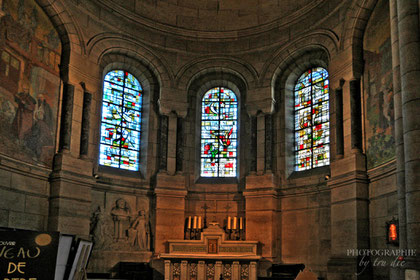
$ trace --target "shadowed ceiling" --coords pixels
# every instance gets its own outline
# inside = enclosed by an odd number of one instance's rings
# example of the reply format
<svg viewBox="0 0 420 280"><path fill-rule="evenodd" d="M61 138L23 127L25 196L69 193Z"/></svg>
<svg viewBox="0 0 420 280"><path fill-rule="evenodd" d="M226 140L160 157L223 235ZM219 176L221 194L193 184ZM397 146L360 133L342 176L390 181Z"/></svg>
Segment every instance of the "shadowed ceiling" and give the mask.
<svg viewBox="0 0 420 280"><path fill-rule="evenodd" d="M199 36L205 34L218 33L219 35L233 32L241 31L248 35L268 30L290 22L304 16L326 0L93 0L131 19L154 28L185 35Z"/></svg>

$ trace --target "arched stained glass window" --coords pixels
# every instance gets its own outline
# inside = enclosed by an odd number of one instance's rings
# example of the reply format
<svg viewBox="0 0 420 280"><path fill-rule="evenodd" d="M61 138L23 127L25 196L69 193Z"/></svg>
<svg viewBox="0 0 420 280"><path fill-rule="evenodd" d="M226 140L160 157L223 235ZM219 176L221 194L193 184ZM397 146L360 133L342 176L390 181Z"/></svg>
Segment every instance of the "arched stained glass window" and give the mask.
<svg viewBox="0 0 420 280"><path fill-rule="evenodd" d="M138 80L131 74L122 70L114 70L107 73L104 79L103 94L101 125L100 152L99 164L106 166L134 171L139 171L139 162L141 123L142 99L142 88Z"/></svg>
<svg viewBox="0 0 420 280"><path fill-rule="evenodd" d="M294 91L295 107L295 171L301 171L318 167L329 165L330 161L330 149L329 102L329 88L328 73L324 68L316 67L309 70L302 74L296 83Z"/></svg>
<svg viewBox="0 0 420 280"><path fill-rule="evenodd" d="M235 177L237 172L237 149L238 141L237 137L238 125L238 102L235 93L230 89L222 87L217 87L209 90L205 93L202 99L201 114L201 156L200 175L203 177Z"/></svg>

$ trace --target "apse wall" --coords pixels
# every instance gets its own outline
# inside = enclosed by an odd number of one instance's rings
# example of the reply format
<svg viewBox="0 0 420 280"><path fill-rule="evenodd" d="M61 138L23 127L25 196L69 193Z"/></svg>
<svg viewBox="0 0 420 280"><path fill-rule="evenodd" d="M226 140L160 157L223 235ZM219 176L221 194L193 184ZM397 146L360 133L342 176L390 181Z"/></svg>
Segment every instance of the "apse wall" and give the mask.
<svg viewBox="0 0 420 280"><path fill-rule="evenodd" d="M95 245L88 272L115 273L119 262L150 262L160 278L163 272L163 262L158 256L166 250L167 239L184 239L185 218L204 214L204 207L209 207L207 216L224 226L228 215L247 218L246 239L260 242L261 261L258 275L267 276L272 263L304 263L307 269L320 277L355 274L353 260L347 254L347 249L368 248L394 248L385 241L385 222L397 216L394 112L388 1L297 1L295 8L282 9L281 1L263 5L233 1L219 5L214 1L199 1L192 7L185 1L117 1L26 0L17 2L5 0L2 6L0 84L0 226L25 229L58 231L94 240ZM144 89L144 106L142 124L140 172L132 173L103 167L98 164L104 76L110 70L123 70L135 75ZM240 99L240 149L238 176L232 181L200 180L198 152L200 93L219 85L236 90ZM293 89L298 76L314 66L324 67L329 72L331 166L300 172L294 171ZM145 246L128 239L127 232L135 220L144 222L148 242ZM372 279L387 277L389 270L375 268ZM125 221L117 225L119 217Z"/></svg>
<svg viewBox="0 0 420 280"><path fill-rule="evenodd" d="M0 48L1 56L0 117L2 121L0 129L1 161L1 226L41 230L47 229L49 205L49 175L52 169L53 157L56 151L58 114L60 106L59 99L62 86L60 79L59 67L61 58L61 42L59 36L48 17L34 1L3 1L1 24L1 41Z"/></svg>

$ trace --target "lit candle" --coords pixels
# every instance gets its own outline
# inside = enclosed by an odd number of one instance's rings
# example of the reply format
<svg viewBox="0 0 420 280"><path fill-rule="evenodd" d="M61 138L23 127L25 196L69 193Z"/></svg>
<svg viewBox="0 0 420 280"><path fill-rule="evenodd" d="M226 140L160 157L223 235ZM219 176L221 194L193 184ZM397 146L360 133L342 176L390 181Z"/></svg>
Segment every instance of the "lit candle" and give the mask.
<svg viewBox="0 0 420 280"><path fill-rule="evenodd" d="M189 216L188 219L188 227L186 228L191 229L191 216Z"/></svg>
<svg viewBox="0 0 420 280"><path fill-rule="evenodd" d="M194 216L193 229L196 229L197 227L197 216Z"/></svg>
<svg viewBox="0 0 420 280"><path fill-rule="evenodd" d="M202 219L200 215L198 218L198 229L201 229L201 223Z"/></svg>
<svg viewBox="0 0 420 280"><path fill-rule="evenodd" d="M233 229L236 230L237 228L237 217L235 216L233 220Z"/></svg>
<svg viewBox="0 0 420 280"><path fill-rule="evenodd" d="M240 217L240 228L242 231L243 227L243 217Z"/></svg>
<svg viewBox="0 0 420 280"><path fill-rule="evenodd" d="M227 225L227 229L230 230L231 228L231 218L229 215Z"/></svg>

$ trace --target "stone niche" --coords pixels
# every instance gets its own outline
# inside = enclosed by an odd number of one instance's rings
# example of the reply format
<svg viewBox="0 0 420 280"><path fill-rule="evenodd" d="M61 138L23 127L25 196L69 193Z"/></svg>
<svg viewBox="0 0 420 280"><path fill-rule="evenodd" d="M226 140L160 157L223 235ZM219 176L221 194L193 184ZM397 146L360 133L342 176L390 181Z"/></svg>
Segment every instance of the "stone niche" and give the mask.
<svg viewBox="0 0 420 280"><path fill-rule="evenodd" d="M226 240L226 236L224 231L217 222L212 222L209 227L202 232L200 240L168 240L167 253L161 253L158 257L164 261L165 271L165 280L179 280L183 279L208 280L213 280L220 279L220 275L223 275L223 279L240 280L257 280L257 263L261 256L257 254L258 241L234 241Z"/></svg>

